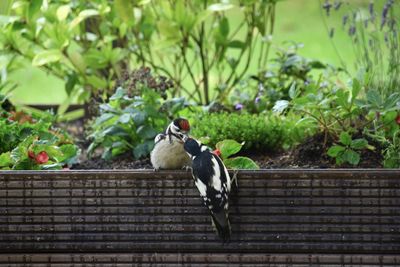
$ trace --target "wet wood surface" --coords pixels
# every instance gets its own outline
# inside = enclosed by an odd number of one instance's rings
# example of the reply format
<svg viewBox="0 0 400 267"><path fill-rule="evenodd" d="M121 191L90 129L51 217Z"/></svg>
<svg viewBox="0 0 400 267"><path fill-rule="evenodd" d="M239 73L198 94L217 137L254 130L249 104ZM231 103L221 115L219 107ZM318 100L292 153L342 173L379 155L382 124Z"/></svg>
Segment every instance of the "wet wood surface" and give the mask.
<svg viewBox="0 0 400 267"><path fill-rule="evenodd" d="M0 172L0 266L72 266L114 266L208 266L269 266L343 266L400 266L400 170L262 170L258 171L239 171L238 176L238 188L232 191L230 213L232 228L232 237L229 243L223 245L213 231L207 209L203 207L190 173L179 171L160 172L146 171L66 171L30 172L26 171Z"/></svg>

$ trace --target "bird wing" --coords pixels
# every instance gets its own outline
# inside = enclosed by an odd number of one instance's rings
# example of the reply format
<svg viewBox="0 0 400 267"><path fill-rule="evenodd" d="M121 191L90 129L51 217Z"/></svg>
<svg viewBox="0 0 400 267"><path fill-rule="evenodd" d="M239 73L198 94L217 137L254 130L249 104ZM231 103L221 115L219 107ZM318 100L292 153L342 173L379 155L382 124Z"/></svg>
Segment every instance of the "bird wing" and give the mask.
<svg viewBox="0 0 400 267"><path fill-rule="evenodd" d="M222 209L228 209L228 199L229 187L227 183L227 177L224 168L223 163L209 151L204 151L201 155L197 157L193 160L192 171L196 186L198 189L205 205L209 208L212 213L218 212ZM221 163L223 168L221 169Z"/></svg>

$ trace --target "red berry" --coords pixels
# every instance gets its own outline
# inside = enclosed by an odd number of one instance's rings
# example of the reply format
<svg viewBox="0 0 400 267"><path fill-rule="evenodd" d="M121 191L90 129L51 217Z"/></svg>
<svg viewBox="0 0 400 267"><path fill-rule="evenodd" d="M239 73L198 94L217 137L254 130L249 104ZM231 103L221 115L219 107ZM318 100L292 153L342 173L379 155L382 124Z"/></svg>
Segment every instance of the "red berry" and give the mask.
<svg viewBox="0 0 400 267"><path fill-rule="evenodd" d="M47 163L49 159L48 154L44 151L42 151L36 155L35 159L38 164L42 164Z"/></svg>
<svg viewBox="0 0 400 267"><path fill-rule="evenodd" d="M217 149L212 152L212 153L220 157L221 155L221 151L218 149Z"/></svg>
<svg viewBox="0 0 400 267"><path fill-rule="evenodd" d="M400 125L400 114L398 114L395 120L398 125Z"/></svg>
<svg viewBox="0 0 400 267"><path fill-rule="evenodd" d="M35 155L33 151L31 150L29 150L28 153L28 157L32 159L35 159Z"/></svg>

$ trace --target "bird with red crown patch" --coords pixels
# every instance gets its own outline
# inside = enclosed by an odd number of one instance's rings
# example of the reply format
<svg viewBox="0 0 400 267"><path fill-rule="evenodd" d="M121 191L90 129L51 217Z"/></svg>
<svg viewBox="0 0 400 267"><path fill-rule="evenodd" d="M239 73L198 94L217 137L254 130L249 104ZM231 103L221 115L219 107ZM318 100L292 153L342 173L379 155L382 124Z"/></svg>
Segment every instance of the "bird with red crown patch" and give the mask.
<svg viewBox="0 0 400 267"><path fill-rule="evenodd" d="M183 147L183 139L187 137L190 130L190 125L188 120L183 118L177 118L171 122L164 132L159 134L155 138L155 145L152 151L150 156L151 162L155 170L164 169L180 169L191 166L191 162L190 158L185 151Z"/></svg>

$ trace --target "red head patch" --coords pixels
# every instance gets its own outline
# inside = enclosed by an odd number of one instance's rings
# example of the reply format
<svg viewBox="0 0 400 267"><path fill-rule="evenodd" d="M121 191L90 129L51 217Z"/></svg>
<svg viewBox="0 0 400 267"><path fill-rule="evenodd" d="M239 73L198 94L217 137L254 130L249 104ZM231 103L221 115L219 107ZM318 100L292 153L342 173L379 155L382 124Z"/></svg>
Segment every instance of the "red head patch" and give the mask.
<svg viewBox="0 0 400 267"><path fill-rule="evenodd" d="M181 119L179 122L179 128L183 130L188 132L189 130L190 132L190 126L189 121L185 119Z"/></svg>

